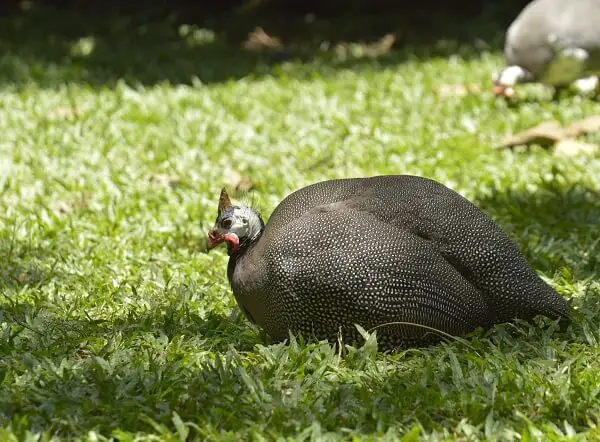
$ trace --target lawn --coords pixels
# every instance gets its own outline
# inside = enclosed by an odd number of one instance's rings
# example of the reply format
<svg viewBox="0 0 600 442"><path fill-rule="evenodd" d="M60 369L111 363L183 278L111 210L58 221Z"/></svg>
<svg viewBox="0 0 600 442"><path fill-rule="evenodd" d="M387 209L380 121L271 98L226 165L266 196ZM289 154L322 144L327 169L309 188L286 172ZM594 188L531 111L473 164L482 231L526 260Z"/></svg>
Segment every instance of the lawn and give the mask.
<svg viewBox="0 0 600 442"><path fill-rule="evenodd" d="M553 118L565 123L600 112L600 103L573 94L550 102L550 92L535 86L522 89L525 98L514 105L494 100L489 90L491 74L502 62L496 46L442 44L431 48L401 46L380 58L359 58L361 46L323 49L308 60L270 64L262 57L227 51L209 32L154 25L139 29L136 39L121 41L119 23L113 23L109 37L53 36L60 25L42 18L37 27L17 19L4 19L0 32L0 440L139 440L566 440L600 440L600 155L560 157L541 147L511 151L493 149L506 135ZM214 223L220 186L229 186L232 196L258 206L266 218L285 195L308 184L328 178L410 173L436 179L466 196L492 216L516 241L534 269L575 307L574 322L562 332L549 320L507 325L435 346L382 355L376 351L376 335L340 356L325 343L304 342L300 337L272 346L239 312L226 279L227 254L222 248L206 253L206 232ZM440 97L435 88L445 84L476 84L485 91L469 95ZM251 193L233 191L242 178L256 185ZM600 143L600 135L588 135L588 141Z"/></svg>

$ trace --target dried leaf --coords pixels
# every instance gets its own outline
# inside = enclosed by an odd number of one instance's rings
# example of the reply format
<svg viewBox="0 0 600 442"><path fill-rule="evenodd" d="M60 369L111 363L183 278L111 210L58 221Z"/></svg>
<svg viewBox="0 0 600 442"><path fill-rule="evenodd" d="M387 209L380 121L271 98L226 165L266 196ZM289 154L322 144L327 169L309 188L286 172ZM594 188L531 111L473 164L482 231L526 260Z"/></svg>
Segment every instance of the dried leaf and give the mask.
<svg viewBox="0 0 600 442"><path fill-rule="evenodd" d="M396 36L393 34L386 34L378 41L369 45L365 51L365 56L372 58L376 58L386 54L391 50L396 41Z"/></svg>
<svg viewBox="0 0 600 442"><path fill-rule="evenodd" d="M258 51L266 49L282 49L283 45L281 41L277 38L269 36L262 28L258 27L256 29L248 34L247 40L242 43L242 48L253 51Z"/></svg>
<svg viewBox="0 0 600 442"><path fill-rule="evenodd" d="M525 145L538 144L546 147L558 143L555 148L555 152L559 155L575 155L579 153L596 151L594 145L574 141L573 139L581 135L586 133L600 130L600 115L585 118L571 123L568 127L564 128L558 122L553 120L544 122L534 127L511 136L507 137L498 148L504 148L513 147L519 145Z"/></svg>
<svg viewBox="0 0 600 442"><path fill-rule="evenodd" d="M228 171L226 174L226 180L229 184L226 186L234 192L238 193L242 193L247 192L255 187L255 183L249 179L243 177L235 171Z"/></svg>
<svg viewBox="0 0 600 442"><path fill-rule="evenodd" d="M507 137L498 148L508 148L520 145L525 145L538 144L547 147L567 137L565 129L561 127L560 123L556 121L546 121L534 127Z"/></svg>
<svg viewBox="0 0 600 442"><path fill-rule="evenodd" d="M570 156L589 155L593 154L597 151L599 146L594 144L589 143L581 142L571 139L565 139L560 141L555 145L553 153L558 156Z"/></svg>
<svg viewBox="0 0 600 442"><path fill-rule="evenodd" d="M569 136L574 138L581 135L591 132L594 132L600 130L600 115L594 115L596 116L587 117L583 119L579 120L572 123L566 128L566 132Z"/></svg>
<svg viewBox="0 0 600 442"><path fill-rule="evenodd" d="M235 191L240 192L247 192L254 188L255 186L255 182L254 184L251 180L244 178L242 178L234 187Z"/></svg>
<svg viewBox="0 0 600 442"><path fill-rule="evenodd" d="M464 84L455 84L453 85L441 85L436 88L436 92L439 97L443 98L461 96L466 96L464 95L479 93L481 90L479 86L472 84L462 85Z"/></svg>

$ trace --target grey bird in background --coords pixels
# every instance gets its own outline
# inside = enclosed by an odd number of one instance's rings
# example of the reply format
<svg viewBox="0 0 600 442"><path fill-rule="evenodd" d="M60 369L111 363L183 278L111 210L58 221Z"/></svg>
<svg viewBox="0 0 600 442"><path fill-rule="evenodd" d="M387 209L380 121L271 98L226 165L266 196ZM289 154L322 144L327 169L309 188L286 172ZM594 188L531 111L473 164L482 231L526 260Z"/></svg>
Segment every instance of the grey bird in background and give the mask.
<svg viewBox="0 0 600 442"><path fill-rule="evenodd" d="M481 210L456 192L435 181L417 176L399 175L324 181L300 189L287 196L274 211L266 225L252 208L232 204L225 190L221 191L216 222L208 234L208 250L226 242L229 255L228 278L237 303L248 319L262 328L277 341L287 339L289 331L335 342L341 336L346 343L360 340L355 323L367 330L376 329L381 350L438 341L440 333L458 335L518 318L529 320L538 315L569 320L570 310L569 304L532 270L513 241Z"/></svg>
<svg viewBox="0 0 600 442"><path fill-rule="evenodd" d="M534 0L526 6L509 27L506 34L504 52L506 67L494 75L494 93L498 96L512 97L514 93L514 86L520 83L538 82L555 87L555 94L573 84L582 92L598 91L598 75L600 75L600 0Z"/></svg>

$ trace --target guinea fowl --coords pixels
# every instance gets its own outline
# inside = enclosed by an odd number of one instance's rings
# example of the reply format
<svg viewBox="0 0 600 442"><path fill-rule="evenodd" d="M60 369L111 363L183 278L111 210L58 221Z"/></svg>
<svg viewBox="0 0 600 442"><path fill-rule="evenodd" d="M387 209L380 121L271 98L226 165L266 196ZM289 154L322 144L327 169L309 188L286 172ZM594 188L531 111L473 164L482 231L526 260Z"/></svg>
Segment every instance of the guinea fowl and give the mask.
<svg viewBox="0 0 600 442"><path fill-rule="evenodd" d="M335 342L341 336L346 343L360 339L355 323L368 330L376 328L380 348L384 350L436 341L440 338L432 329L455 336L518 318L529 320L539 314L568 321L570 308L566 301L539 277L529 266L516 245L485 213L456 192L435 181L417 176L400 175L331 180L310 185L292 193L281 202L265 225L257 212L247 206L233 206L224 188L221 192L216 222L208 237L207 246L209 250L224 242L229 246L228 278L237 303L248 319L262 328L276 341L285 340L291 332Z"/></svg>
<svg viewBox="0 0 600 442"><path fill-rule="evenodd" d="M534 0L523 9L507 30L504 51L507 66L495 75L494 90L496 95L512 96L515 92L513 88L517 83L539 82L555 87L555 96L561 90L573 83L581 90L592 90L598 87L598 75L600 75L600 0Z"/></svg>

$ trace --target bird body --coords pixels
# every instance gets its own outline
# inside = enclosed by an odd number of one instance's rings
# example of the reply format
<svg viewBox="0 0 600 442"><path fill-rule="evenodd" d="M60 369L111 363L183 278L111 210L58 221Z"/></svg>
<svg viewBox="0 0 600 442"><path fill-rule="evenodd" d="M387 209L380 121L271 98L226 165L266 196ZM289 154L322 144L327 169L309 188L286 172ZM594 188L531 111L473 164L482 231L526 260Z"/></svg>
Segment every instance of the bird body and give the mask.
<svg viewBox="0 0 600 442"><path fill-rule="evenodd" d="M600 75L600 0L534 0L526 6L509 27L506 34L504 53L507 67L498 73L495 82L496 95L511 93L513 86L518 83L539 82L559 88L563 88L580 80Z"/></svg>
<svg viewBox="0 0 600 442"><path fill-rule="evenodd" d="M366 329L378 328L378 339L383 350L440 339L430 329L435 329L447 334L457 335L517 318L530 319L539 314L555 318L569 318L569 305L530 268L516 246L487 215L459 194L432 180L415 176L402 175L332 180L309 185L287 196L275 210L267 223L251 240L239 237L239 246L230 246L228 277L236 300L248 318L261 327L276 340L286 339L289 332L306 334L321 339L354 341L359 338L355 323ZM220 208L215 227L209 234L209 248L227 240L224 236L232 232L221 223L242 217L250 218L248 210L230 204Z"/></svg>

